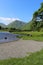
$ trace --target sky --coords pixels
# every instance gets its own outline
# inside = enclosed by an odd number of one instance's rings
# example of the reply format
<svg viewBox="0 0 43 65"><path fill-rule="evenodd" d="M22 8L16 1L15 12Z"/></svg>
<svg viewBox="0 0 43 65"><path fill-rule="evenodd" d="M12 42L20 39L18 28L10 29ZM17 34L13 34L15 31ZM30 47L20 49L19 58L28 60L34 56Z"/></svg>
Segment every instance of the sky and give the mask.
<svg viewBox="0 0 43 65"><path fill-rule="evenodd" d="M31 20L33 16L33 13L37 10L38 10L39 7L40 9L40 5L42 1L43 3L43 0L0 0L0 23L8 24L13 21L16 20L20 20L26 22L32 21Z"/></svg>

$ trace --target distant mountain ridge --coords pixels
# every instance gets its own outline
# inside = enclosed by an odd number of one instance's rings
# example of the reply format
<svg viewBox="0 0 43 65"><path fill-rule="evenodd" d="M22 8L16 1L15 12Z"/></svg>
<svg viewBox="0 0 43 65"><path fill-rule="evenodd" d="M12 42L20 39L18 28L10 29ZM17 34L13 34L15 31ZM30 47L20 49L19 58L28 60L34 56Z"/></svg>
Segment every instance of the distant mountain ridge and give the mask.
<svg viewBox="0 0 43 65"><path fill-rule="evenodd" d="M7 26L3 23L0 23L0 26L5 28Z"/></svg>
<svg viewBox="0 0 43 65"><path fill-rule="evenodd" d="M12 28L21 29L26 23L22 21L18 20L16 20L6 26L9 28Z"/></svg>
<svg viewBox="0 0 43 65"><path fill-rule="evenodd" d="M16 20L12 22L7 25L3 24L5 23L0 23L0 26L4 28L9 27L7 28L12 28L21 29L26 23L22 21L18 20Z"/></svg>

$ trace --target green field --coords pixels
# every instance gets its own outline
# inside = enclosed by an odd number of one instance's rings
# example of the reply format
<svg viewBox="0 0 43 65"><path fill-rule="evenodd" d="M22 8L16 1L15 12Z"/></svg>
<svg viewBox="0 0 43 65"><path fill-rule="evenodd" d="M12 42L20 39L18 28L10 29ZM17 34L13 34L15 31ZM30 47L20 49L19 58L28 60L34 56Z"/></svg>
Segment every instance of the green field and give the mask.
<svg viewBox="0 0 43 65"><path fill-rule="evenodd" d="M43 32L39 32L35 31L37 32L12 32L15 34L20 34L24 36L19 37L25 40L32 40L43 41ZM28 36L28 34L32 35L33 36Z"/></svg>
<svg viewBox="0 0 43 65"><path fill-rule="evenodd" d="M33 53L31 53L30 56L27 56L23 58L13 58L4 60L0 60L0 65L43 65L43 50Z"/></svg>

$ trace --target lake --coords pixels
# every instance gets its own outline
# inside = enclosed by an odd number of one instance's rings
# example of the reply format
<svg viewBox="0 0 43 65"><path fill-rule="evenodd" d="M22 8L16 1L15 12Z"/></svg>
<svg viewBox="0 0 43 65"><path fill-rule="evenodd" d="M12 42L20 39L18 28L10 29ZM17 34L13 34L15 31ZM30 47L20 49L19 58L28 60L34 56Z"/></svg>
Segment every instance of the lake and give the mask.
<svg viewBox="0 0 43 65"><path fill-rule="evenodd" d="M9 42L14 41L20 39L18 38L17 37L18 34L13 34L9 32L0 32L0 43L7 42Z"/></svg>

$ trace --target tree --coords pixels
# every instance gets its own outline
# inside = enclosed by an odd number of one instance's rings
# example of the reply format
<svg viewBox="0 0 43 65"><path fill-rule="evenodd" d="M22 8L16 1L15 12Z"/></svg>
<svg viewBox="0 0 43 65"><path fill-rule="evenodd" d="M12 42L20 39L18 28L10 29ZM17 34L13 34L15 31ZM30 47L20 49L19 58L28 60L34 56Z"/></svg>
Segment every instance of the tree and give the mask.
<svg viewBox="0 0 43 65"><path fill-rule="evenodd" d="M39 20L43 21L43 3L42 1L41 6L36 12L34 12L33 16L33 20L37 21L37 20L41 21Z"/></svg>
<svg viewBox="0 0 43 65"><path fill-rule="evenodd" d="M41 8L43 8L43 1L41 4Z"/></svg>
<svg viewBox="0 0 43 65"><path fill-rule="evenodd" d="M0 31L2 29L1 25L0 27Z"/></svg>
<svg viewBox="0 0 43 65"><path fill-rule="evenodd" d="M33 20L36 21L37 20L38 12L37 10L36 12L34 12L33 16Z"/></svg>
<svg viewBox="0 0 43 65"><path fill-rule="evenodd" d="M39 15L39 16L42 22L43 20L43 13L42 11Z"/></svg>
<svg viewBox="0 0 43 65"><path fill-rule="evenodd" d="M36 11L34 12L32 21L33 21L32 25L31 26L32 30L40 30L40 28L43 28L43 3L41 3L41 7Z"/></svg>

